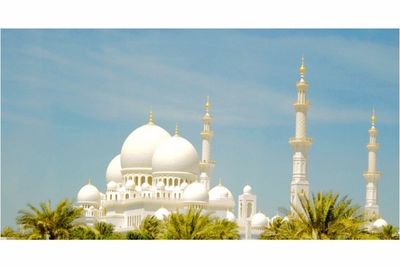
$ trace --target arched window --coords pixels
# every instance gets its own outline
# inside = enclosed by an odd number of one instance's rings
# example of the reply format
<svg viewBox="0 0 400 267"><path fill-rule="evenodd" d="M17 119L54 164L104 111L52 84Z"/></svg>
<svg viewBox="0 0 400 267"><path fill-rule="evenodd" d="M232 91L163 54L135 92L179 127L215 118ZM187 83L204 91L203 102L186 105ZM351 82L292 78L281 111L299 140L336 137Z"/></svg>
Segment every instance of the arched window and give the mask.
<svg viewBox="0 0 400 267"><path fill-rule="evenodd" d="M110 193L109 198L110 196L110 200L112 200L112 195Z"/></svg>
<svg viewBox="0 0 400 267"><path fill-rule="evenodd" d="M148 184L151 185L152 185L153 180L151 176L149 176L148 179Z"/></svg>
<svg viewBox="0 0 400 267"><path fill-rule="evenodd" d="M137 187L138 183L138 176L135 176L134 179L134 183Z"/></svg>
<svg viewBox="0 0 400 267"><path fill-rule="evenodd" d="M157 196L158 199L160 197L160 193L158 191Z"/></svg>
<svg viewBox="0 0 400 267"><path fill-rule="evenodd" d="M129 180L132 180L132 176L129 176Z"/></svg>
<svg viewBox="0 0 400 267"><path fill-rule="evenodd" d="M178 186L178 180L177 177L174 181L174 186Z"/></svg>
<svg viewBox="0 0 400 267"><path fill-rule="evenodd" d="M125 195L126 199L129 199L129 194L127 194Z"/></svg>
<svg viewBox="0 0 400 267"><path fill-rule="evenodd" d="M170 178L168 184L170 186L172 186L173 182L172 178Z"/></svg>
<svg viewBox="0 0 400 267"><path fill-rule="evenodd" d="M145 181L145 176L142 176L141 179L141 184L140 182L141 186Z"/></svg>
<svg viewBox="0 0 400 267"><path fill-rule="evenodd" d="M118 198L116 194L115 196L115 200L118 200Z"/></svg>

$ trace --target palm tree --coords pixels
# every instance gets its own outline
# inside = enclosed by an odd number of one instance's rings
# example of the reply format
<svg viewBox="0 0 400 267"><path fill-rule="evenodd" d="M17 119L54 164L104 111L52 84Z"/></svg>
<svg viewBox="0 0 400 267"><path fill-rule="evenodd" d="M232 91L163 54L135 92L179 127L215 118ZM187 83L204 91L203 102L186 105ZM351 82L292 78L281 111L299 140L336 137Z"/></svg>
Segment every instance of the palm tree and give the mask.
<svg viewBox="0 0 400 267"><path fill-rule="evenodd" d="M58 203L54 210L52 210L50 201L40 203L40 208L37 208L30 204L28 204L29 210L23 210L19 211L19 215L16 220L17 224L21 225L22 230L28 235L28 239L68 239L73 227L73 221L81 216L82 209L73 207L70 201L65 198Z"/></svg>
<svg viewBox="0 0 400 267"><path fill-rule="evenodd" d="M140 226L139 230L143 236L147 239L153 240L154 239L158 239L160 234L163 230L163 226L162 221L161 221L154 216L147 216L142 222Z"/></svg>
<svg viewBox="0 0 400 267"><path fill-rule="evenodd" d="M239 229L237 223L224 219L220 219L218 218L212 221L212 222L210 239L214 239L233 240L240 239Z"/></svg>
<svg viewBox="0 0 400 267"><path fill-rule="evenodd" d="M399 233L397 228L392 225L389 224L384 226L376 234L379 239L388 240L398 240L399 238Z"/></svg>
<svg viewBox="0 0 400 267"><path fill-rule="evenodd" d="M145 235L139 230L131 230L133 231L128 231L126 234L126 239L131 240L148 240L148 237Z"/></svg>
<svg viewBox="0 0 400 267"><path fill-rule="evenodd" d="M97 236L95 231L90 227L83 225L76 225L78 226L74 226L72 230L70 235L70 239L79 240L92 240L97 239Z"/></svg>
<svg viewBox="0 0 400 267"><path fill-rule="evenodd" d="M193 239L212 239L212 223L208 215L202 215L202 209L193 208L189 208L189 210L184 214L177 212L170 215L165 222L165 230L162 236L165 239L182 239L186 240Z"/></svg>
<svg viewBox="0 0 400 267"><path fill-rule="evenodd" d="M300 209L294 206L292 207L294 211L293 218L296 229L296 237L303 239L363 239L368 238L368 233L365 228L365 221L362 214L359 210L358 206L353 205L351 200L346 196L339 200L339 195L331 192L324 194L319 192L316 197L313 193L311 200L307 197L303 195L299 195L301 205Z"/></svg>
<svg viewBox="0 0 400 267"><path fill-rule="evenodd" d="M280 217L277 217L271 222L269 224L265 229L263 233L260 235L260 239L275 240L282 240L299 239L298 230L299 228L296 223L296 220L291 219L285 220Z"/></svg>
<svg viewBox="0 0 400 267"><path fill-rule="evenodd" d="M103 222L96 222L94 226L94 231L96 234L96 239L112 239L114 231L114 225Z"/></svg>

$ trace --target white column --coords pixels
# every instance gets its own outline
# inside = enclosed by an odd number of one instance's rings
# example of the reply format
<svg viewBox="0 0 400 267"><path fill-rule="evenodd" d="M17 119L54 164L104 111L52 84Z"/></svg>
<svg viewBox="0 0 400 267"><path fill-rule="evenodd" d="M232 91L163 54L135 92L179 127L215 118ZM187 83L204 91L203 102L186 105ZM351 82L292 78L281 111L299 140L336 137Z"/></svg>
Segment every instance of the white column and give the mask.
<svg viewBox="0 0 400 267"><path fill-rule="evenodd" d="M300 209L301 205L298 197L301 193L308 197L309 191L308 171L307 156L308 150L312 142L311 138L307 137L307 113L309 105L307 98L308 83L305 81L304 76L306 69L304 65L304 58L302 58L302 62L300 68L300 80L296 83L297 91L297 101L293 104L295 111L295 137L289 139L292 149L293 168L291 186L291 196L290 201L292 205Z"/></svg>
<svg viewBox="0 0 400 267"><path fill-rule="evenodd" d="M368 154L368 168L366 172L364 172L364 177L367 183L366 186L366 197L365 212L367 217L379 216L379 209L377 192L378 186L378 181L380 177L380 173L377 169L377 163L376 165L377 157L377 152L379 148L379 145L376 140L377 135L378 131L375 127L376 118L373 110L373 114L371 118L372 125L368 132L369 132L369 143L367 144Z"/></svg>
<svg viewBox="0 0 400 267"><path fill-rule="evenodd" d="M209 98L210 97L207 97L207 101L205 105L205 114L203 117L203 129L201 133L200 133L202 140L202 152L200 166L200 171L206 173L210 182L206 183L208 186L207 190L209 190L209 185L212 178L212 172L215 165L215 163L211 158L211 145L213 134L213 132L211 128L211 124L212 118L210 113L211 105Z"/></svg>

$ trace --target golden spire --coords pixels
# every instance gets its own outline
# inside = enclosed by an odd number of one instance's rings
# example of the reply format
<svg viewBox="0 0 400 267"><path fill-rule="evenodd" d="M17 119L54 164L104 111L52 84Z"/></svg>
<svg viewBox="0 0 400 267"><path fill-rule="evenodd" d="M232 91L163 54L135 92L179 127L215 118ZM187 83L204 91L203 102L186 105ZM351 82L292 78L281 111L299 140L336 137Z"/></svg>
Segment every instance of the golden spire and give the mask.
<svg viewBox="0 0 400 267"><path fill-rule="evenodd" d="M210 100L208 95L207 97L207 100L205 106L206 111L208 112L210 110L211 106Z"/></svg>
<svg viewBox="0 0 400 267"><path fill-rule="evenodd" d="M154 124L153 119L153 115L152 108L150 108L149 119L149 123L147 124L153 125Z"/></svg>
<svg viewBox="0 0 400 267"><path fill-rule="evenodd" d="M375 109L373 107L373 110L371 118L372 127L375 127L376 119L375 113Z"/></svg>
<svg viewBox="0 0 400 267"><path fill-rule="evenodd" d="M175 136L179 136L179 128L178 123L176 123L175 134Z"/></svg>
<svg viewBox="0 0 400 267"><path fill-rule="evenodd" d="M88 185L91 185L91 179L89 177L88 181Z"/></svg>
<svg viewBox="0 0 400 267"><path fill-rule="evenodd" d="M299 69L300 74L303 79L304 77L304 75L307 70L304 64L304 56L302 56L301 61L301 65Z"/></svg>

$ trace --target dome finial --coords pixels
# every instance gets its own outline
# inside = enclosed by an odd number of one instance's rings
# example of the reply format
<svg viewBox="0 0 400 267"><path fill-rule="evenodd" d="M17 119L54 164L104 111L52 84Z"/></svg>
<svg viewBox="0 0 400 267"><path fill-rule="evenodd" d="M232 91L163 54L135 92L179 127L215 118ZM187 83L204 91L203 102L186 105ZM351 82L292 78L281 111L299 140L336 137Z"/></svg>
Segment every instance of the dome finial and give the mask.
<svg viewBox="0 0 400 267"><path fill-rule="evenodd" d="M299 69L300 74L301 78L304 78L304 75L307 69L306 68L304 64L304 54L301 59L301 65Z"/></svg>
<svg viewBox="0 0 400 267"><path fill-rule="evenodd" d="M219 183L220 187L222 184L222 180L223 179L219 178Z"/></svg>
<svg viewBox="0 0 400 267"><path fill-rule="evenodd" d="M153 118L153 114L152 107L150 107L149 118L149 124L152 125L154 124Z"/></svg>
<svg viewBox="0 0 400 267"><path fill-rule="evenodd" d="M175 134L175 136L179 136L179 127L178 123L176 123Z"/></svg>
<svg viewBox="0 0 400 267"><path fill-rule="evenodd" d="M375 127L376 119L375 110L373 106L373 109L371 119L372 127Z"/></svg>
<svg viewBox="0 0 400 267"><path fill-rule="evenodd" d="M211 105L209 96L207 96L207 100L205 106L206 112L207 112L211 109Z"/></svg>
<svg viewBox="0 0 400 267"><path fill-rule="evenodd" d="M88 181L88 185L91 185L91 179L89 177Z"/></svg>

